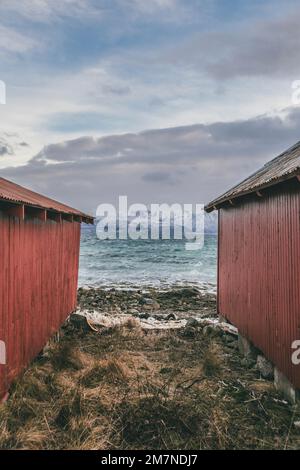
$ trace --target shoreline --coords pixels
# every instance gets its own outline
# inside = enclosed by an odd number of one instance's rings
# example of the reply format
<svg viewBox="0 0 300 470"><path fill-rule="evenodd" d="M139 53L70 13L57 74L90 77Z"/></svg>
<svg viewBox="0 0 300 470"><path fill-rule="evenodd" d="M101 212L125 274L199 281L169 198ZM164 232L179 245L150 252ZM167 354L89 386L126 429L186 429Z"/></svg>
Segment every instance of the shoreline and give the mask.
<svg viewBox="0 0 300 470"><path fill-rule="evenodd" d="M138 284L133 282L124 282L110 283L98 281L93 284L87 282L78 284L78 290L83 289L81 290L98 289L109 290L113 289L130 291L131 290L135 291L138 290L154 290L162 292L175 289L186 288L197 289L199 292L212 294L216 295L217 291L217 287L216 283L210 282L175 282L171 283L159 281L157 284L148 282Z"/></svg>
<svg viewBox="0 0 300 470"><path fill-rule="evenodd" d="M151 286L132 286L126 289L118 286L110 287L80 287L78 290L78 305L79 309L90 311L100 310L110 313L120 312L130 314L137 314L145 312L167 314L175 311L179 314L185 312L202 314L203 315L217 316L216 307L216 294L208 291L201 290L194 286L189 286L162 288L158 289Z"/></svg>
<svg viewBox="0 0 300 470"><path fill-rule="evenodd" d="M185 327L188 322L197 323L205 322L218 323L216 308L216 295L202 291L193 286L185 287L173 287L158 289L152 287L144 288L135 286L128 289L121 289L117 287L105 288L82 288L78 290L78 307L76 313L80 323L82 316L86 318L91 328L110 328L123 325L130 321L137 323L142 329L171 330Z"/></svg>

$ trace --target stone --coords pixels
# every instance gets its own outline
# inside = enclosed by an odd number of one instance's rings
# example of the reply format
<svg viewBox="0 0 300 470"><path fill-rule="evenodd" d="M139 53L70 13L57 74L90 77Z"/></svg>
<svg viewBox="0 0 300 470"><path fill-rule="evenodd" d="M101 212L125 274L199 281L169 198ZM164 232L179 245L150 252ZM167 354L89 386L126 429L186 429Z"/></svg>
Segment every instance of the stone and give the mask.
<svg viewBox="0 0 300 470"><path fill-rule="evenodd" d="M143 312L141 313L137 316L141 319L148 319L150 316L151 315L147 312Z"/></svg>
<svg viewBox="0 0 300 470"><path fill-rule="evenodd" d="M162 321L165 319L163 315L157 314L151 316L155 319L155 320Z"/></svg>
<svg viewBox="0 0 300 470"><path fill-rule="evenodd" d="M252 359L248 357L244 357L241 361L241 365L244 367L249 369L255 366L256 363L255 360Z"/></svg>
<svg viewBox="0 0 300 470"><path fill-rule="evenodd" d="M231 349L238 350L238 347L237 342L229 342L231 343L226 343L227 347Z"/></svg>
<svg viewBox="0 0 300 470"><path fill-rule="evenodd" d="M160 369L159 373L162 374L167 374L172 372L173 370L173 368L169 367L164 367Z"/></svg>
<svg viewBox="0 0 300 470"><path fill-rule="evenodd" d="M139 311L136 309L130 309L129 308L128 313L132 315L137 316L139 315Z"/></svg>
<svg viewBox="0 0 300 470"><path fill-rule="evenodd" d="M225 334L226 343L231 344L236 344L237 342L237 338L229 334Z"/></svg>
<svg viewBox="0 0 300 470"><path fill-rule="evenodd" d="M142 298L141 301L142 304L148 305L152 305L156 302L153 299L149 298Z"/></svg>
<svg viewBox="0 0 300 470"><path fill-rule="evenodd" d="M274 372L274 384L276 389L281 392L286 399L287 400L292 404L296 404L298 399L299 399L299 393L284 374L275 367Z"/></svg>
<svg viewBox="0 0 300 470"><path fill-rule="evenodd" d="M227 321L225 317L219 314L219 322L222 323L227 323Z"/></svg>
<svg viewBox="0 0 300 470"><path fill-rule="evenodd" d="M89 327L87 323L86 317L82 315L76 314L72 314L70 317L70 323L77 328L79 328L85 330L89 330Z"/></svg>
<svg viewBox="0 0 300 470"><path fill-rule="evenodd" d="M202 330L204 336L208 336L212 334L214 330L214 329L211 325L207 325L203 328L203 332Z"/></svg>
<svg viewBox="0 0 300 470"><path fill-rule="evenodd" d="M154 302L150 304L144 304L143 307L145 310L159 310L160 308L160 304L156 303L158 302Z"/></svg>
<svg viewBox="0 0 300 470"><path fill-rule="evenodd" d="M224 333L221 327L221 325L220 327L217 323L214 327L214 332L216 336L223 336Z"/></svg>
<svg viewBox="0 0 300 470"><path fill-rule="evenodd" d="M192 327L185 327L182 333L182 336L186 337L190 337L190 338L194 337L196 333L196 329Z"/></svg>
<svg viewBox="0 0 300 470"><path fill-rule="evenodd" d="M238 336L238 347L241 354L247 358L252 358L256 357L256 350L254 346L252 344L247 338L243 336L239 333Z"/></svg>
<svg viewBox="0 0 300 470"><path fill-rule="evenodd" d="M199 323L197 319L193 318L190 318L187 320L186 327L195 327L199 326Z"/></svg>
<svg viewBox="0 0 300 470"><path fill-rule="evenodd" d="M263 378L268 379L273 379L274 377L274 368L273 364L269 361L263 356L262 355L258 355L257 358L257 363L256 361L257 368Z"/></svg>
<svg viewBox="0 0 300 470"><path fill-rule="evenodd" d="M177 320L177 316L173 313L171 313L167 315L166 318L167 321L172 320Z"/></svg>

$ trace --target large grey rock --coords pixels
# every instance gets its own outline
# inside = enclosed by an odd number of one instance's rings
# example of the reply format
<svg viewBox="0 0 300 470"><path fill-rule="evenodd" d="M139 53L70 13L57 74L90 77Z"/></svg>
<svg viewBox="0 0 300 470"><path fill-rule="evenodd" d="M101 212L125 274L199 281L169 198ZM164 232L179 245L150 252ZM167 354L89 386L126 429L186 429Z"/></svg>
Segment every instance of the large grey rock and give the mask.
<svg viewBox="0 0 300 470"><path fill-rule="evenodd" d="M243 336L239 333L238 336L238 345L240 353L246 358L249 358L254 359L256 356L257 355L255 347L252 344L247 338Z"/></svg>
<svg viewBox="0 0 300 470"><path fill-rule="evenodd" d="M85 330L89 330L89 327L85 316L77 314L72 314L70 317L70 323L77 328Z"/></svg>
<svg viewBox="0 0 300 470"><path fill-rule="evenodd" d="M273 364L269 361L263 356L262 355L258 355L257 360L257 364L256 362L257 368L263 378L268 379L273 379L274 375L274 368Z"/></svg>
<svg viewBox="0 0 300 470"><path fill-rule="evenodd" d="M277 390L281 392L286 399L292 404L296 404L299 399L299 391L294 388L296 387L293 386L285 375L275 367L274 372L274 384Z"/></svg>
<svg viewBox="0 0 300 470"><path fill-rule="evenodd" d="M209 336L214 334L214 327L210 325L206 325L203 329L202 332L204 336Z"/></svg>
<svg viewBox="0 0 300 470"><path fill-rule="evenodd" d="M196 334L197 330L195 328L191 327L185 327L182 332L182 336L189 338L193 338Z"/></svg>

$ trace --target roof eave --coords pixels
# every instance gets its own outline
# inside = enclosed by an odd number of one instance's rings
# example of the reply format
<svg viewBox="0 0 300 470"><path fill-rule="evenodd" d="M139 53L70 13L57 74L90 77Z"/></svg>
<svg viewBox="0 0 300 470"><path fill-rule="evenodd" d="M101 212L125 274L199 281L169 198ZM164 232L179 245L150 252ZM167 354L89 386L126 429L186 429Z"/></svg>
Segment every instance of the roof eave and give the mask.
<svg viewBox="0 0 300 470"><path fill-rule="evenodd" d="M238 194L222 198L222 197L215 199L209 203L203 209L208 213L221 208L221 206L230 201L237 200L242 198L247 195L257 193L261 190L275 186L282 182L290 180L296 177L300 182L300 172L298 168L296 171L285 175L275 180L269 182L262 185L258 185L254 187L249 190L238 193Z"/></svg>
<svg viewBox="0 0 300 470"><path fill-rule="evenodd" d="M47 213L61 215L63 218L72 217L72 220L79 222L79 223L94 224L95 218L87 214L79 212L65 211L62 210L60 211L54 208L48 207L43 207L42 205L34 204L17 200L14 200L10 198L0 197L0 202L11 206L28 208L46 212ZM48 218L51 219L51 217Z"/></svg>

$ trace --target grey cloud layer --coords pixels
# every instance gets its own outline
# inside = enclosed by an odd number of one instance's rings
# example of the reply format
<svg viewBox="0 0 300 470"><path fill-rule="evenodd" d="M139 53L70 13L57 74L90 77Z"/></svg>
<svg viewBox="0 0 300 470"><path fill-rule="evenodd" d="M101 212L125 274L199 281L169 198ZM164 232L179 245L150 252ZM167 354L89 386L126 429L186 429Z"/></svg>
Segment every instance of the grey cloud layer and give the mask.
<svg viewBox="0 0 300 470"><path fill-rule="evenodd" d="M300 13L299 5L290 13L281 18L253 22L227 31L205 32L195 35L173 51L169 52L168 57L164 56L164 60L169 59L172 63L187 64L192 65L218 80L225 80L237 77L258 77L267 76L271 79L273 78L290 77L294 80L300 72L300 30L298 26Z"/></svg>
<svg viewBox="0 0 300 470"><path fill-rule="evenodd" d="M25 141L20 141L18 134L15 134L4 133L0 134L0 157L4 157L12 155L14 155L18 147L29 147L28 143L24 142Z"/></svg>
<svg viewBox="0 0 300 470"><path fill-rule="evenodd" d="M126 194L133 200L147 203L161 201L204 202L236 183L269 159L275 156L300 139L300 108L287 109L281 116L260 116L249 120L196 125L146 131L135 134L113 135L100 138L85 137L47 146L25 166L2 170L2 176L9 178L84 209L93 212L99 202L114 202L119 194Z"/></svg>

